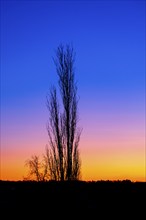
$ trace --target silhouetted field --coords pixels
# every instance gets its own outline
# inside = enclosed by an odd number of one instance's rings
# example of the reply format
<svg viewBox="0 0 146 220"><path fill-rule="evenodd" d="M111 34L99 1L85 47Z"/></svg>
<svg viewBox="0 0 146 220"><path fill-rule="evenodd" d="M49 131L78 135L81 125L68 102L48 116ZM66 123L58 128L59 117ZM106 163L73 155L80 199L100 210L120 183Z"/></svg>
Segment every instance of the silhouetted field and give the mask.
<svg viewBox="0 0 146 220"><path fill-rule="evenodd" d="M82 219L86 218L91 219L128 219L137 218L138 220L145 219L146 215L146 182L133 182L126 180L124 181L108 181L86 182L82 181L60 182L56 182L52 181L48 182L22 181L15 182L7 181L0 181L0 203L1 215L4 214L6 220L8 216L12 219L13 217L21 219L25 218L30 219L40 218L41 219L54 219L58 218L65 219Z"/></svg>

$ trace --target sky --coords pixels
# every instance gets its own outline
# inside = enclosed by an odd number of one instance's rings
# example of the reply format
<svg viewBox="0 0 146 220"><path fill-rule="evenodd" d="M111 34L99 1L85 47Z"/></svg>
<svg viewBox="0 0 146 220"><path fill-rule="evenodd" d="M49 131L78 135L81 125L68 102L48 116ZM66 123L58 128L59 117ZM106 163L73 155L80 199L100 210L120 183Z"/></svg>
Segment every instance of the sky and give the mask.
<svg viewBox="0 0 146 220"><path fill-rule="evenodd" d="M48 119L48 111L46 105L46 97L52 84L57 85L57 77L53 59L57 47L60 43L64 44L72 44L76 54L75 61L75 77L78 83L78 94L80 98L78 106L79 110L79 127L83 128L79 145L82 167L81 166L82 180L119 180L128 179L132 181L146 181L146 157L145 134L145 48L145 1L140 0L102 1L5 1L1 0L1 73L1 108L0 159L0 179L7 180L23 180L27 174L27 170L24 165L26 160L34 154L41 156L44 152L49 139L47 133L46 126Z"/></svg>

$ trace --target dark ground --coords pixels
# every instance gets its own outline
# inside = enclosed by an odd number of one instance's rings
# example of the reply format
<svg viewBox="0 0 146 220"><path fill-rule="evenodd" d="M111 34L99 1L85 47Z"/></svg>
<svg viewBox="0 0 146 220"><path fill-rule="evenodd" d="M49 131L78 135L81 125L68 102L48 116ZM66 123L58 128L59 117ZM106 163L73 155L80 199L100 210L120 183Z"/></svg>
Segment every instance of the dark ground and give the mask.
<svg viewBox="0 0 146 220"><path fill-rule="evenodd" d="M4 215L4 218L0 218L3 219L40 219L58 219L58 217L61 219L100 219L98 220L107 219L128 219L132 220L133 218L139 220L146 219L146 182L132 182L128 180L123 181L114 181L116 182L108 181L86 182L82 181L62 182L39 182L31 181L33 182L25 181L12 182L10 181L0 181L0 216Z"/></svg>

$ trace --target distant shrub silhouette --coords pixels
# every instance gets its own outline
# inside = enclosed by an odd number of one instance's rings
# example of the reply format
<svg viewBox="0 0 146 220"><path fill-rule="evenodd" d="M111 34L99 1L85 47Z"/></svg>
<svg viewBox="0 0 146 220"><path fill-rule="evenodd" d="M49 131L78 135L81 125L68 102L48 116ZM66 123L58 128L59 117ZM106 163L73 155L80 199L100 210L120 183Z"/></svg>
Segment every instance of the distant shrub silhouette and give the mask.
<svg viewBox="0 0 146 220"><path fill-rule="evenodd" d="M48 166L47 161L44 156L43 161L40 161L39 156L33 155L31 158L31 159L26 160L25 165L29 168L29 172L27 177L25 177L25 180L29 179L30 180L31 178L36 180L37 181L44 181L48 179L49 179L48 176Z"/></svg>

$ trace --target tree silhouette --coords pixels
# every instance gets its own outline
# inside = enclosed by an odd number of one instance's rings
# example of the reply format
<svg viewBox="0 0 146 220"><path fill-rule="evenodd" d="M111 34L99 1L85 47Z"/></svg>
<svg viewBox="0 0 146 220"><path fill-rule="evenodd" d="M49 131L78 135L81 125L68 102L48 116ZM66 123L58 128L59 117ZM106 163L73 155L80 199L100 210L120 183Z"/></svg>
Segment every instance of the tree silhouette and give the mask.
<svg viewBox="0 0 146 220"><path fill-rule="evenodd" d="M47 180L48 176L48 161L46 156L44 154L43 159L44 160L40 161L39 156L35 155L34 154L31 158L31 159L26 160L25 164L29 169L29 173L26 179L30 179L32 177L37 181L43 181Z"/></svg>
<svg viewBox="0 0 146 220"><path fill-rule="evenodd" d="M47 128L49 139L49 147L46 155L48 159L49 172L51 176L51 179L59 180L63 181L64 180L75 180L79 179L81 169L81 165L79 151L79 145L81 130L77 128L78 116L77 112L78 108L77 89L77 84L75 80L74 60L75 56L73 48L69 45L64 46L60 44L56 51L56 57L54 60L58 77L58 82L60 94L61 101L61 105L59 105L56 88L54 86L50 89L50 93L47 97L47 106L49 113L49 119L48 123Z"/></svg>

